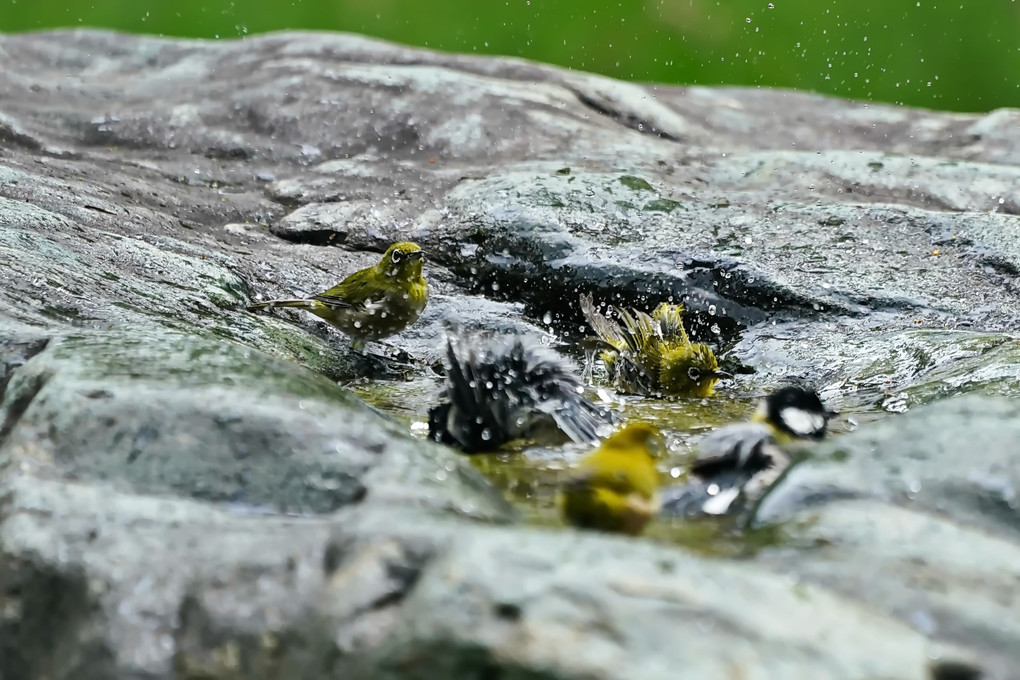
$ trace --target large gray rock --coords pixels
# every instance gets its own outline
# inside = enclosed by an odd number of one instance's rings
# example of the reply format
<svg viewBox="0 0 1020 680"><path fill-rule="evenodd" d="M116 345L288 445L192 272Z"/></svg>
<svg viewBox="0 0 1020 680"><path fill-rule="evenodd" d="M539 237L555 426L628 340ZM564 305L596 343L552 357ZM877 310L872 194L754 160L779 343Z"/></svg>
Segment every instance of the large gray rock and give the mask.
<svg viewBox="0 0 1020 680"><path fill-rule="evenodd" d="M736 672L762 678L926 678L949 662L977 669L966 654L932 647L922 634L831 593L744 565L704 560L674 549L609 537L476 528L428 512L355 507L326 518L252 517L189 501L130 495L89 486L20 476L6 484L7 507L0 528L4 540L0 571L0 640L4 677L98 678L428 678L475 677L486 673L538 678L674 678L678 668L704 678L729 678Z"/></svg>
<svg viewBox="0 0 1020 680"><path fill-rule="evenodd" d="M1015 677L1020 664L1020 619L1016 615L1020 577L1020 466L1015 446L1020 436L1020 409L1014 401L971 395L921 407L897 419L876 423L817 447L809 457L790 468L778 485L759 503L753 521L760 525L783 525L785 540L758 553L756 562L867 602L895 615L933 638L979 650L988 671L996 677Z"/></svg>
<svg viewBox="0 0 1020 680"><path fill-rule="evenodd" d="M126 494L96 486L16 475L5 478L2 491L6 499L0 529L0 675L5 678L89 679L197 677L176 675L174 667L175 638L190 583L204 575L214 579L242 566L250 575L291 564L290 579L295 593L322 571L317 561L305 555L320 553L330 532L322 519L244 516L193 501Z"/></svg>
<svg viewBox="0 0 1020 680"><path fill-rule="evenodd" d="M348 517L334 534L323 557L326 577L319 590L303 593L303 613L292 607L301 579L281 567L249 576L233 574L224 587L198 581L183 615L179 666L194 672L199 668L215 677L278 677L272 673L316 673L335 678L438 678L464 677L593 678L674 678L679 669L696 677L721 678L744 672L749 677L928 678L932 669L927 642L917 633L826 592L744 566L699 560L683 553L623 539L507 530L457 530L445 523L364 515ZM229 601L240 592L257 617L274 612L269 638Z"/></svg>
<svg viewBox="0 0 1020 680"><path fill-rule="evenodd" d="M493 531L458 543L427 570L406 602L402 619L386 642L373 656L367 678L421 678L478 677L490 673L539 678L675 678L679 674L702 678L747 677L802 678L927 678L930 672L926 642L915 633L823 591L742 565L719 563L628 541L581 536L565 538L538 533L525 536Z"/></svg>
<svg viewBox="0 0 1020 680"><path fill-rule="evenodd" d="M490 523L510 522L515 514L495 489L453 451L417 439L334 383L306 369L240 345L169 333L85 333L40 339L27 329L12 330L0 350L4 367L0 456L0 612L0 677L104 678L127 677L173 678L179 620L188 607L190 582L207 577L220 584L232 569L247 574L279 568L288 573L287 600L305 591L302 578L321 586L321 561L329 530L323 516L351 506L384 513L396 507L432 517L449 516ZM329 637L309 637L330 650Z"/></svg>
<svg viewBox="0 0 1020 680"><path fill-rule="evenodd" d="M1016 442L1020 436L1020 407L1014 401L972 395L947 399L892 420L875 423L814 448L809 459L791 467L782 480L760 504L755 517L762 522L783 522L813 504L848 498L869 498L944 515L1015 540L1020 534L1020 461L1015 454Z"/></svg>
<svg viewBox="0 0 1020 680"><path fill-rule="evenodd" d="M308 243L378 248L406 235L425 241L466 286L529 303L537 319L550 311L571 315L579 287L634 300L671 294L686 299L706 337L714 324L730 339L739 328L776 314L808 317L889 309L904 312L901 327L917 317L941 324L947 316L995 328L1015 328L1015 300L1001 282L1014 269L1019 143L1011 138L1012 112L965 116L852 104L788 92L649 88L527 63L427 53L350 36L280 34L232 41L181 43L92 32L67 41L45 35L11 36L3 41L10 74L0 92L18 90L5 112L18 147L84 154L109 166L99 188L53 164L40 169L14 162L0 192L88 227L135 235L156 233L164 251L210 254L248 283L247 293L285 285L310 292L333 280L309 271L323 267L322 248L287 248L289 266L277 263L283 246L250 222L268 224L275 234ZM162 182L179 205L172 208L143 187ZM94 96L115 78L118 96ZM72 206L60 204L67 188L82 197ZM548 283L541 289L527 284L540 276ZM65 81L69 70L80 74L73 85Z"/></svg>
<svg viewBox="0 0 1020 680"><path fill-rule="evenodd" d="M406 433L439 387L433 369L445 316L470 326L553 331L570 344L582 333L577 295L648 306L670 296L689 305L693 335L714 343L740 377L716 401L665 408L650 400L626 406L682 433L744 414L747 399L791 376L826 386L826 400L861 422L859 443L874 419L968 391L1014 397L1020 387L1017 358L1020 113L948 114L759 89L649 87L516 60L447 55L347 35L288 33L212 42L72 31L0 37L0 499L0 677L107 678L447 677L454 675L561 678L695 675L721 677L1015 677L1017 632L1008 619L1016 556L1015 473L999 447L951 412L898 435L899 419L875 431L882 442L932 442L930 431L949 432L939 445L813 462L792 472L758 510L761 521L787 521L813 549L794 543L772 546L745 564L727 564L637 542L477 525L511 520L509 508L467 463ZM303 311L245 312L251 300L320 292L405 237L427 248L433 297L419 323L389 341L400 351L382 364L353 356L345 339ZM560 470L579 452L475 462L542 515ZM993 401L981 423L1008 434L1012 407ZM334 384L338 379L385 406L389 419ZM686 445L661 463L682 470Z"/></svg>
<svg viewBox="0 0 1020 680"><path fill-rule="evenodd" d="M970 393L1013 397L1020 392L1020 341L1014 333L993 333L961 329L901 329L892 320L879 318L860 324L842 319L810 322L796 321L777 324L768 332L750 333L732 348L732 355L740 362L758 369L760 382L772 387L790 378L808 377L825 386L821 394L834 408L851 413L863 411L898 413L951 396Z"/></svg>
<svg viewBox="0 0 1020 680"><path fill-rule="evenodd" d="M293 513L326 513L363 501L442 507L461 515L504 521L510 518L510 508L471 466L449 449L417 439L334 383L301 367L274 359L245 346L187 336L112 333L56 337L15 371L7 382L0 407L4 424L0 463L24 475L89 482L123 491L194 498ZM13 347L12 360L22 361L22 343Z"/></svg>

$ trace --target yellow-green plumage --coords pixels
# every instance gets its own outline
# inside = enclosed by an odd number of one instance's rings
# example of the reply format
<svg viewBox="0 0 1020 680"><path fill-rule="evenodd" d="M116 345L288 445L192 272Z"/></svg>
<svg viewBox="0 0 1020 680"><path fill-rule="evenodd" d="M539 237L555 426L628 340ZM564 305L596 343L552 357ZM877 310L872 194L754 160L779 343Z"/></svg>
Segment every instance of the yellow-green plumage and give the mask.
<svg viewBox="0 0 1020 680"><path fill-rule="evenodd" d="M248 309L283 307L301 308L318 316L351 337L355 349L361 352L368 341L376 341L403 331L418 319L426 306L429 293L428 285L422 274L423 251L417 244L410 242L398 242L391 245L377 264L355 272L333 287L308 299L279 299L253 304Z"/></svg>
<svg viewBox="0 0 1020 680"><path fill-rule="evenodd" d="M581 297L582 312L606 348L600 354L615 387L624 393L658 396L705 397L713 395L715 383L726 374L719 370L717 359L708 344L692 343L683 325L683 306L661 303L651 315L637 310L631 311L613 307L619 322L611 320L596 310L589 294Z"/></svg>
<svg viewBox="0 0 1020 680"><path fill-rule="evenodd" d="M638 535L659 509L658 476L651 451L651 443L661 435L648 423L637 422L628 424L609 437L597 448L580 462L563 485L556 500L567 523L579 528Z"/></svg>

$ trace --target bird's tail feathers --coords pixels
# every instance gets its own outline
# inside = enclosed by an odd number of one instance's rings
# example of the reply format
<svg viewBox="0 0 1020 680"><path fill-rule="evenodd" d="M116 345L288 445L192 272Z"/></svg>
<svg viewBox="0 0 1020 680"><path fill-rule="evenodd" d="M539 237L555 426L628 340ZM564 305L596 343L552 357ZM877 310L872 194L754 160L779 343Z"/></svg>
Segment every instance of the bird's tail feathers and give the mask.
<svg viewBox="0 0 1020 680"><path fill-rule="evenodd" d="M472 362L469 357L462 357L458 350L459 338L447 336L446 347L447 363L446 361L447 396L453 406L463 413L473 416L478 404L478 381L474 374ZM471 347L467 346L464 351L471 352Z"/></svg>
<svg viewBox="0 0 1020 680"><path fill-rule="evenodd" d="M278 299L261 302L251 304L248 308L250 310L264 308L286 307L301 308L314 308L318 304L316 300L302 299Z"/></svg>

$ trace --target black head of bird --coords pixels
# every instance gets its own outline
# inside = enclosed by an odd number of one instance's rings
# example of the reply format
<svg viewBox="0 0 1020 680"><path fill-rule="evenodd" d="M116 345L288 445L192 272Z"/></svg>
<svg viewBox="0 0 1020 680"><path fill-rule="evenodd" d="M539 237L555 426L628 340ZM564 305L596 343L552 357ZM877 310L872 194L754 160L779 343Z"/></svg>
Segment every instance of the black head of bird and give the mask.
<svg viewBox="0 0 1020 680"><path fill-rule="evenodd" d="M800 386L785 386L765 397L759 405L758 410L752 420L765 423L775 430L775 434L780 441L790 438L821 440L826 434L828 421L837 414L824 406L817 392Z"/></svg>

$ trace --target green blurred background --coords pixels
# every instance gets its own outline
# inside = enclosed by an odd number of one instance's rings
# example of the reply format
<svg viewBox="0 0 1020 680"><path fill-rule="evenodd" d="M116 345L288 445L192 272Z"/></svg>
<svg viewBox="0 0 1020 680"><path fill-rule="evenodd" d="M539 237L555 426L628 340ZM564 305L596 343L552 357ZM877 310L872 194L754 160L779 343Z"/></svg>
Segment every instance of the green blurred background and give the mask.
<svg viewBox="0 0 1020 680"><path fill-rule="evenodd" d="M1013 0L862 0L853 3L826 0L424 0L7 0L0 0L0 31L11 32L70 26L99 26L131 32L212 38L230 38L278 29L295 28L351 31L409 44L450 51L513 55L631 80L673 83L775 85L856 98L960 111L984 111L1003 106L1020 107L1020 2Z"/></svg>

